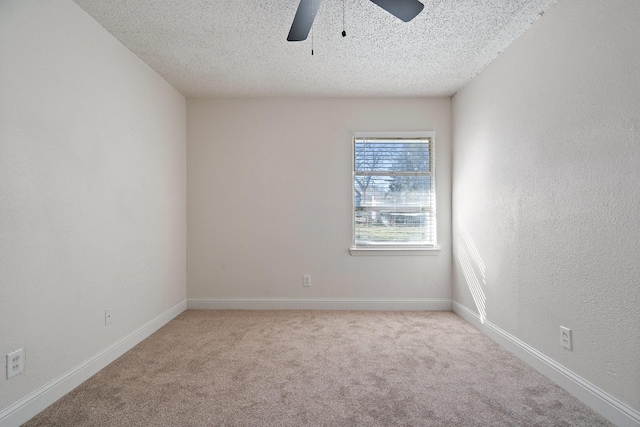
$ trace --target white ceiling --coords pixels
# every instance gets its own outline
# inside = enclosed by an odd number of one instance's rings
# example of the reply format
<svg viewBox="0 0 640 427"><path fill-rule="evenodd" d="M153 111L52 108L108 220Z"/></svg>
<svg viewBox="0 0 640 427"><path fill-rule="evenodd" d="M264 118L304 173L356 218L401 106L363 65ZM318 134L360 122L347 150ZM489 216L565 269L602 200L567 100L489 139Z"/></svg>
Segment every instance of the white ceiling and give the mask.
<svg viewBox="0 0 640 427"><path fill-rule="evenodd" d="M454 94L527 29L554 0L422 0L426 7L412 22L404 23L368 0L344 0L346 39L341 36L343 21L343 0L323 0L313 27L314 56L311 55L311 37L303 42L287 42L286 37L300 0L73 0L132 51L187 97L226 96L448 96Z"/></svg>

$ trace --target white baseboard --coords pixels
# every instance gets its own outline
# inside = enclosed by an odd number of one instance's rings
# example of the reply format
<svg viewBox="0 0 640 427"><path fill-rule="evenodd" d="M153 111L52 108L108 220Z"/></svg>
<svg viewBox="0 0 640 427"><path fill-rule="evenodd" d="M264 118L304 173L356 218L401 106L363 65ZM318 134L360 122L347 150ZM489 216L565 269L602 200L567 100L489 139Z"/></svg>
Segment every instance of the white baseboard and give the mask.
<svg viewBox="0 0 640 427"><path fill-rule="evenodd" d="M271 298L205 298L201 299L187 299L187 309L229 309L252 310L296 310L300 309L309 310L403 310L430 311L451 311L451 299L445 299L323 299Z"/></svg>
<svg viewBox="0 0 640 427"><path fill-rule="evenodd" d="M491 338L506 349L524 361L550 379L598 413L616 425L622 427L640 427L640 412L632 408L566 368L557 362L512 335L486 320L482 322L480 316L470 309L456 301L452 301L452 308L455 313Z"/></svg>
<svg viewBox="0 0 640 427"><path fill-rule="evenodd" d="M182 301L127 335L36 390L0 412L0 427L16 427L30 419L85 381L156 331L185 310L187 306L186 299Z"/></svg>

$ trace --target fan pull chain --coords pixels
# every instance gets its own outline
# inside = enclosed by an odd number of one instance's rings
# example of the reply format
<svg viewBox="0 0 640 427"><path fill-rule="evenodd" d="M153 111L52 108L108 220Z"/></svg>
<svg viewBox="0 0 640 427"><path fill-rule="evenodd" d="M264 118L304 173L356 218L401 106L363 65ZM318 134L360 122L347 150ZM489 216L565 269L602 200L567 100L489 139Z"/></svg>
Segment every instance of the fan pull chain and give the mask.
<svg viewBox="0 0 640 427"><path fill-rule="evenodd" d="M345 24L345 0L342 1L343 11L343 26L342 37L346 37Z"/></svg>
<svg viewBox="0 0 640 427"><path fill-rule="evenodd" d="M313 25L312 23L311 29L311 54L313 57L314 53L314 34ZM314 1L312 0L311 3L311 15L312 21L313 23L314 18L313 13L314 15Z"/></svg>

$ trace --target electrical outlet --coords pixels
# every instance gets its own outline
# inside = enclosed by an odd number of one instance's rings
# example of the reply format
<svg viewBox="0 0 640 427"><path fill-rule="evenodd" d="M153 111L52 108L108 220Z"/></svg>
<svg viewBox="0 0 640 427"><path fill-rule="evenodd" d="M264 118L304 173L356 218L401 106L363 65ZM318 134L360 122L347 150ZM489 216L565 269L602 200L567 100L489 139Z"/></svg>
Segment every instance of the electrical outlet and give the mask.
<svg viewBox="0 0 640 427"><path fill-rule="evenodd" d="M23 373L25 364L25 350L22 348L11 353L7 354L6 358L7 376L7 380L15 376Z"/></svg>
<svg viewBox="0 0 640 427"><path fill-rule="evenodd" d="M311 287L311 275L303 275L303 286L306 287Z"/></svg>
<svg viewBox="0 0 640 427"><path fill-rule="evenodd" d="M105 309L105 325L108 325L112 323L112 309Z"/></svg>
<svg viewBox="0 0 640 427"><path fill-rule="evenodd" d="M561 326L560 327L560 340L561 346L569 350L572 350L572 339L571 330L568 328Z"/></svg>

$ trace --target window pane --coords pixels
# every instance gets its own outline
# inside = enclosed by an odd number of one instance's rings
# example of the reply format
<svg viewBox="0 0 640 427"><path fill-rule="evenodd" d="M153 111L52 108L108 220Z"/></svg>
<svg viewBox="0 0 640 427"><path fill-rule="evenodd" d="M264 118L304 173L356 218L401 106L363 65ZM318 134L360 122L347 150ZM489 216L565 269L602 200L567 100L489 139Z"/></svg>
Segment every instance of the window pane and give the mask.
<svg viewBox="0 0 640 427"><path fill-rule="evenodd" d="M431 176L354 176L354 205L357 207L388 206L405 206L417 207L422 206L429 207L431 204L430 189L431 191Z"/></svg>
<svg viewBox="0 0 640 427"><path fill-rule="evenodd" d="M398 132L397 138L383 134L355 135L354 140L353 188L354 192L354 246L431 246L436 244L435 190L432 152L433 148L432 136Z"/></svg>
<svg viewBox="0 0 640 427"><path fill-rule="evenodd" d="M399 171L430 172L431 168L430 165L429 146L429 142L363 142L356 141L355 146L355 171L372 171L376 172Z"/></svg>
<svg viewBox="0 0 640 427"><path fill-rule="evenodd" d="M356 245L396 244L414 244L416 245L432 243L434 239L429 232L432 228L429 223L431 217L430 213L422 212L397 212L385 210L374 211L355 211L355 235Z"/></svg>

